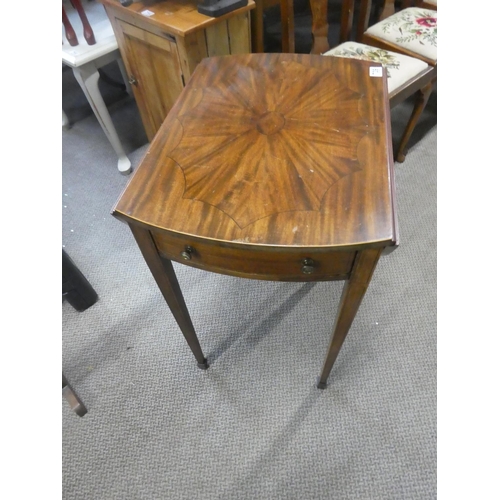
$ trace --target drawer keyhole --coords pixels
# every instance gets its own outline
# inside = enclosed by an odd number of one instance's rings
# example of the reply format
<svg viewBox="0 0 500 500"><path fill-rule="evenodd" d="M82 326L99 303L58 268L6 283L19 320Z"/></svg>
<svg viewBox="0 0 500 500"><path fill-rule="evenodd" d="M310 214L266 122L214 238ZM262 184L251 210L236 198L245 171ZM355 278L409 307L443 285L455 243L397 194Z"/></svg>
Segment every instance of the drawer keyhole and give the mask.
<svg viewBox="0 0 500 500"><path fill-rule="evenodd" d="M302 260L303 267L302 268L302 273L307 274L312 274L314 270L314 262L312 259L308 258Z"/></svg>

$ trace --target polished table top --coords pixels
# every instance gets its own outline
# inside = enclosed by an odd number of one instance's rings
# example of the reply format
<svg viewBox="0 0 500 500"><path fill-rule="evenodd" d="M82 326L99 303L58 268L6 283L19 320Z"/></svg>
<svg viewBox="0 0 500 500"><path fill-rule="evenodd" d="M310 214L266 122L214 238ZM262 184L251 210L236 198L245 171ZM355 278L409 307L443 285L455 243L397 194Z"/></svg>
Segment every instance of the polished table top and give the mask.
<svg viewBox="0 0 500 500"><path fill-rule="evenodd" d="M397 234L394 206L390 119L384 71L383 77L369 76L373 69L381 66L366 61L300 54L248 54L235 56L207 58L201 62L159 131L112 213L123 220L174 234L213 240L231 245L259 247L263 246L326 247L336 250L391 246L396 244Z"/></svg>

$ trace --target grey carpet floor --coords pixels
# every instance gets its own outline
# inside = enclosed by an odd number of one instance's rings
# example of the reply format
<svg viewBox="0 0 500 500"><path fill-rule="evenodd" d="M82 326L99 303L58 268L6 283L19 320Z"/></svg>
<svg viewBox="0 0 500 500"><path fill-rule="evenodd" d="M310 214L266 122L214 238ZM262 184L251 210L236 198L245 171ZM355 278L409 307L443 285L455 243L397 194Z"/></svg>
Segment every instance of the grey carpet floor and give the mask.
<svg viewBox="0 0 500 500"><path fill-rule="evenodd" d="M436 161L437 136L436 95L432 97L417 130L405 164L396 164L396 186L401 245L396 251L382 259L324 391L315 388L341 292L341 283L296 284L242 280L175 265L185 298L211 366L205 373L197 368L192 355L157 288L127 227L113 218L109 212L129 179L119 174L114 153L69 73L63 71L63 106L74 123L62 136L62 238L65 249L98 292L99 301L85 312L76 312L67 301L62 304L62 368L90 411L81 419L62 401L63 499L328 499L428 499L436 497ZM105 98L134 167L148 148L133 99L104 84ZM393 110L393 132L398 137L411 109L407 103Z"/></svg>

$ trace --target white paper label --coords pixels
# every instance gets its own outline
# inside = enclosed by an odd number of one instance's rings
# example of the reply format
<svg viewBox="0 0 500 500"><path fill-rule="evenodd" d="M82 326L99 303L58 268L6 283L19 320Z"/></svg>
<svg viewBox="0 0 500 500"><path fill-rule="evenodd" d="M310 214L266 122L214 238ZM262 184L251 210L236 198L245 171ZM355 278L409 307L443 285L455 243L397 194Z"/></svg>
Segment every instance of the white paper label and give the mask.
<svg viewBox="0 0 500 500"><path fill-rule="evenodd" d="M382 77L383 75L382 67L370 67L369 70L369 75L372 77Z"/></svg>
<svg viewBox="0 0 500 500"><path fill-rule="evenodd" d="M141 12L141 14L147 17L149 17L154 15L154 12L153 12L149 10L145 10Z"/></svg>

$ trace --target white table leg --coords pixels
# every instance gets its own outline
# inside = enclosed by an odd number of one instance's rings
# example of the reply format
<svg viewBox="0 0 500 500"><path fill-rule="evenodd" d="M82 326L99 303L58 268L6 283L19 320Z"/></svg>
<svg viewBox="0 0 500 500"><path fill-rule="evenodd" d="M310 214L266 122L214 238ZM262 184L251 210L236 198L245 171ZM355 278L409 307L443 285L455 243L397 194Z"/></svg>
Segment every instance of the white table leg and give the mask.
<svg viewBox="0 0 500 500"><path fill-rule="evenodd" d="M118 170L123 174L129 174L131 170L131 163L124 151L122 145L108 111L98 87L99 74L97 66L92 62L73 69L74 75L86 96L89 103L103 130L119 158L118 163Z"/></svg>

